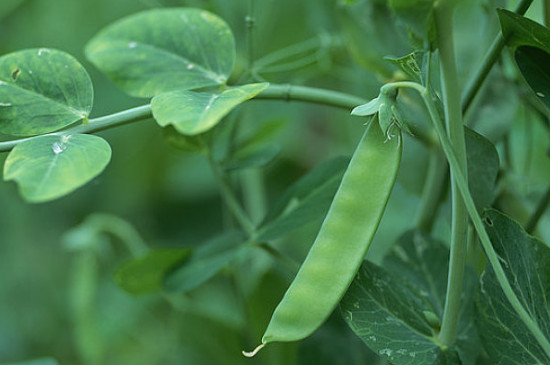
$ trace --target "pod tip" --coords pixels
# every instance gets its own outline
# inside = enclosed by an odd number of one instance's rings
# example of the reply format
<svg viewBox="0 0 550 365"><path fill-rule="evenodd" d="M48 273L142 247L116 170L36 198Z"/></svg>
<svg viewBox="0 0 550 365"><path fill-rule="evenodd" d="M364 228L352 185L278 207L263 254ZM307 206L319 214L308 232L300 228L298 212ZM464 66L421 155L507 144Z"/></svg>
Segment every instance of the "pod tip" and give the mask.
<svg viewBox="0 0 550 365"><path fill-rule="evenodd" d="M265 343L262 343L254 349L254 350L250 352L242 351L242 354L246 357L250 357L248 358L255 356L265 345Z"/></svg>

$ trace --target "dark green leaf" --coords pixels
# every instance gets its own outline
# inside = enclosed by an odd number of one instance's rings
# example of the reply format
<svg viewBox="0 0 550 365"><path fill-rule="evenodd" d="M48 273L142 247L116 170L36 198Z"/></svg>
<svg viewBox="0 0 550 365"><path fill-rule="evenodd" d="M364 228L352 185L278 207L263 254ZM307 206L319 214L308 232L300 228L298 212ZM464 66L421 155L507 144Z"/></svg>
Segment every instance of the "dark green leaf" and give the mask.
<svg viewBox="0 0 550 365"><path fill-rule="evenodd" d="M471 325L473 312L472 298L476 290L476 278L474 273L468 269L464 289L463 306L460 313L457 343L456 347L447 350L440 347L437 337L439 330L437 319L442 317L447 277L441 274L447 272L449 251L444 245L418 232L411 231L402 236L392 254L384 260L382 268L369 262L365 262L341 303L341 310L351 328L371 349L395 365L406 364L460 364L460 359L465 364L473 364L479 352L475 330Z"/></svg>
<svg viewBox="0 0 550 365"><path fill-rule="evenodd" d="M465 128L469 188L477 208L479 210L490 207L494 199L494 188L499 168L499 160L498 153L492 143L484 137L468 128Z"/></svg>
<svg viewBox="0 0 550 365"><path fill-rule="evenodd" d="M550 338L550 310L547 300L550 289L550 248L535 238L527 234L519 224L496 210L488 210L484 217L486 228L494 248L499 256L506 275L516 295L533 320L537 323L546 338ZM491 267L489 265L482 276L479 297L477 304L477 323L482 341L486 350L490 356L497 364L504 365L520 364L525 365L550 363L550 358L541 347L536 339L516 313L511 307L500 286Z"/></svg>
<svg viewBox="0 0 550 365"><path fill-rule="evenodd" d="M204 243L193 252L190 259L183 263L183 265L174 270L164 279L164 288L169 291L186 292L196 288L211 278L218 273L232 261L242 250L248 247L241 244L247 240L240 231L229 231Z"/></svg>
<svg viewBox="0 0 550 365"><path fill-rule="evenodd" d="M515 58L518 66L522 74L526 81L537 96L549 109L550 107L550 30L547 28L529 19L517 14L500 8L498 11L503 35L507 43L514 51Z"/></svg>
<svg viewBox="0 0 550 365"><path fill-rule="evenodd" d="M49 358L42 358L44 359L39 359L21 362L13 363L2 363L2 365L58 365L58 363L56 360Z"/></svg>
<svg viewBox="0 0 550 365"><path fill-rule="evenodd" d="M93 63L121 88L132 96L143 97L151 97L167 91L191 89L224 84L232 71L235 58L235 45L231 31L225 22L215 15L204 10L188 8L172 9L155 9L133 15L118 21L101 31L86 47L86 56Z"/></svg>
<svg viewBox="0 0 550 365"><path fill-rule="evenodd" d="M191 254L191 250L184 248L161 248L152 250L143 256L131 260L119 267L115 275L114 280L121 288L129 293L137 295L151 293L161 290L164 277L179 263L187 258Z"/></svg>
<svg viewBox="0 0 550 365"><path fill-rule="evenodd" d="M219 93L195 92L191 91L179 90L160 94L152 99L152 109L153 115L159 125L163 126L172 125L179 132L186 135L196 135L204 132L210 129L220 122L222 118L238 105L254 97L267 87L268 83L261 83L257 84L250 84L237 87L229 88Z"/></svg>
<svg viewBox="0 0 550 365"><path fill-rule="evenodd" d="M260 241L276 239L306 224L322 218L326 213L339 185L341 179L349 161L347 158L335 158L319 165L303 177L284 192L269 212L260 227L258 240Z"/></svg>
<svg viewBox="0 0 550 365"><path fill-rule="evenodd" d="M436 2L435 0L389 0L389 7L394 13L410 30L416 38L425 41L433 42L435 39L434 20L433 9Z"/></svg>
<svg viewBox="0 0 550 365"><path fill-rule="evenodd" d="M12 180L16 181L23 197L30 202L42 202L52 200L68 194L86 183L101 173L110 161L111 155L111 149L108 143L103 139L93 135L78 134L58 136L54 135L38 137L18 144L9 154L4 164L4 181Z"/></svg>
<svg viewBox="0 0 550 365"><path fill-rule="evenodd" d="M49 49L31 49L12 53L0 57L0 132L12 135L36 135L51 132L62 128L79 120L87 118L92 108L93 98L93 90L91 81L85 69L72 56L60 51Z"/></svg>

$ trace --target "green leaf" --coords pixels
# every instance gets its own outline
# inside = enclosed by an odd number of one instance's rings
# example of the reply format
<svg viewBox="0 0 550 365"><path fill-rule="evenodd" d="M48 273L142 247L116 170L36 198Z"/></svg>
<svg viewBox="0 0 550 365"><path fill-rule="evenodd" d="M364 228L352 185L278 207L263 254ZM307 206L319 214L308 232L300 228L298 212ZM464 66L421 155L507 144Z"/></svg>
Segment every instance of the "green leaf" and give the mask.
<svg viewBox="0 0 550 365"><path fill-rule="evenodd" d="M253 168L256 168L264 166L268 164L275 159L275 157L281 152L281 146L274 144L269 144L261 146L253 146L249 148L242 149L232 155L229 161L223 163L224 169L229 170Z"/></svg>
<svg viewBox="0 0 550 365"><path fill-rule="evenodd" d="M0 133L20 136L44 134L60 129L77 121L87 118L92 108L93 98L93 90L91 81L85 69L72 56L60 51L49 49L31 49L0 56Z"/></svg>
<svg viewBox="0 0 550 365"><path fill-rule="evenodd" d="M483 136L468 128L465 128L467 155L468 179L470 191L478 210L490 207L494 199L494 189L499 167L499 158L495 146Z"/></svg>
<svg viewBox="0 0 550 365"><path fill-rule="evenodd" d="M414 52L402 57L385 57L384 59L388 61L396 66L404 72L410 79L410 80L421 84L423 83L422 76L422 71L416 59L422 54L419 52Z"/></svg>
<svg viewBox="0 0 550 365"><path fill-rule="evenodd" d="M224 84L232 71L235 60L235 43L231 30L225 22L214 14L200 9L183 8L157 9L142 12L117 21L103 30L90 41L86 48L86 54L89 60L110 78L117 85L132 96L143 97L151 97L167 91L193 89Z"/></svg>
<svg viewBox="0 0 550 365"><path fill-rule="evenodd" d="M547 339L550 338L550 310L547 299L550 288L550 248L535 238L527 234L519 224L496 210L490 210L485 213L484 221L493 246L499 257L506 275L517 297L542 331ZM521 364L525 365L550 363L550 358L541 347L536 339L516 313L511 307L500 286L491 267L488 266L482 276L480 291L477 303L477 323L484 347L492 359L497 363L503 365Z"/></svg>
<svg viewBox="0 0 550 365"><path fill-rule="evenodd" d="M21 362L13 363L2 363L2 365L58 365L58 363L56 360L49 358L41 358L43 359L39 359Z"/></svg>
<svg viewBox="0 0 550 365"><path fill-rule="evenodd" d="M164 288L169 291L186 292L196 288L217 274L234 259L243 249L249 248L241 244L246 241L246 237L240 231L229 231L206 242L194 251L190 259L184 262L183 265L172 271L165 279L164 284Z"/></svg>
<svg viewBox="0 0 550 365"><path fill-rule="evenodd" d="M109 162L111 157L111 149L108 143L103 139L93 135L78 134L74 135L56 135L37 137L19 144L9 153L4 166L4 181L15 180L23 197L30 202L43 202L55 199L68 194L100 174Z"/></svg>
<svg viewBox="0 0 550 365"><path fill-rule="evenodd" d="M520 15L500 8L498 11L503 35L506 41L507 45L513 49L516 62L520 71L528 84L542 102L550 109L550 29Z"/></svg>
<svg viewBox="0 0 550 365"><path fill-rule="evenodd" d="M473 313L472 298L476 291L476 275L468 269L464 287L463 302L459 319L457 345L450 349L441 348L437 338L439 330L438 321L442 316L447 282L447 276L440 274L447 272L449 250L442 244L419 232L409 231L400 238L398 244L380 267L369 262L365 262L341 303L341 311L353 331L374 351L395 365L434 364L460 364L460 359L465 364L473 364L479 352L475 330L471 325Z"/></svg>
<svg viewBox="0 0 550 365"><path fill-rule="evenodd" d="M389 7L394 13L407 27L413 34L415 38L422 40L426 40L432 43L435 39L435 31L433 10L436 0L389 0Z"/></svg>
<svg viewBox="0 0 550 365"><path fill-rule="evenodd" d="M204 132L210 129L220 122L222 118L238 105L254 97L267 87L269 83L258 83L229 88L219 93L195 92L191 91L179 90L161 94L153 98L152 103L152 109L153 115L159 125L162 126L172 125L179 132L186 135L196 135Z"/></svg>
<svg viewBox="0 0 550 365"><path fill-rule="evenodd" d="M161 291L164 277L181 262L190 256L191 250L184 248L160 248L152 250L143 256L130 260L118 268L114 278L115 282L124 290L129 293L138 295Z"/></svg>
<svg viewBox="0 0 550 365"><path fill-rule="evenodd" d="M340 157L322 163L316 167L286 190L272 208L260 226L258 236L258 241L267 241L282 237L288 233L318 219L322 219L325 216L349 161L347 158Z"/></svg>
<svg viewBox="0 0 550 365"><path fill-rule="evenodd" d="M201 152L206 151L207 147L201 135L192 136L184 135L178 132L173 126L169 125L163 129L163 136L166 143L175 148L183 151L192 152Z"/></svg>

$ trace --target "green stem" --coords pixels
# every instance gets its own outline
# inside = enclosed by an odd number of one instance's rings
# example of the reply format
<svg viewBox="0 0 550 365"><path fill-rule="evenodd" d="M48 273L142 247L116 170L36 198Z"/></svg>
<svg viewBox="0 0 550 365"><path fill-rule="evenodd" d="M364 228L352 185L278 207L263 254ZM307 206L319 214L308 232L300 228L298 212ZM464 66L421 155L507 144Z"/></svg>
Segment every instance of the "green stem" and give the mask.
<svg viewBox="0 0 550 365"><path fill-rule="evenodd" d="M294 274L297 273L300 267L300 263L283 253L279 251L267 243L253 243L253 245L262 249L276 260L280 262L289 267L289 269L293 271Z"/></svg>
<svg viewBox="0 0 550 365"><path fill-rule="evenodd" d="M501 264L497 253L495 252L481 218L477 210L469 189L467 179L462 173L459 162L453 147L445 132L443 125L440 120L437 108L433 102L428 91L420 85L414 88L420 91L425 103L444 152L449 162L450 168L453 173L470 217L476 230L490 264L505 296L514 310L541 346L545 353L550 357L550 343L535 321L531 318L529 314L523 306L513 290Z"/></svg>
<svg viewBox="0 0 550 365"><path fill-rule="evenodd" d="M441 197L446 186L446 177L448 173L448 165L440 149L434 146L430 151L430 155L427 175L425 184L423 189L416 219L416 227L425 232L429 232L431 231L438 212L438 208L441 202Z"/></svg>
<svg viewBox="0 0 550 365"><path fill-rule="evenodd" d="M498 60L506 42L501 33L499 33L491 45L482 62L482 64L476 71L474 75L466 86L465 89L462 100L462 110L464 114L466 114L493 66ZM513 11L518 14L524 15L534 0L521 0Z"/></svg>
<svg viewBox="0 0 550 365"><path fill-rule="evenodd" d="M453 26L453 20L454 8L450 1L440 3L434 10L437 40L439 49L440 63L446 126L448 136L457 155L460 170L463 175L467 177L466 158L466 150L460 98L459 80L457 70L454 51ZM448 346L454 343L456 335L467 255L468 216L454 176L454 172L451 172L452 219L451 232L450 255L447 291L445 305L439 337L441 343Z"/></svg>
<svg viewBox="0 0 550 365"><path fill-rule="evenodd" d="M111 214L101 213L94 213L87 218L85 224L89 224L95 227L100 231L108 233L118 238L126 247L134 257L138 257L146 253L149 249L147 245L134 227L130 223L119 217Z"/></svg>
<svg viewBox="0 0 550 365"><path fill-rule="evenodd" d="M220 171L218 166L211 155L208 155L208 159L213 173L219 185L223 198L229 209L241 227L251 238L255 236L256 231L254 225L245 212L228 183L226 179Z"/></svg>
<svg viewBox="0 0 550 365"><path fill-rule="evenodd" d="M534 231L540 219L546 210L550 202L550 187L549 185L546 191L542 198L539 202L535 210L535 211L529 219L525 226L526 232L532 234Z"/></svg>

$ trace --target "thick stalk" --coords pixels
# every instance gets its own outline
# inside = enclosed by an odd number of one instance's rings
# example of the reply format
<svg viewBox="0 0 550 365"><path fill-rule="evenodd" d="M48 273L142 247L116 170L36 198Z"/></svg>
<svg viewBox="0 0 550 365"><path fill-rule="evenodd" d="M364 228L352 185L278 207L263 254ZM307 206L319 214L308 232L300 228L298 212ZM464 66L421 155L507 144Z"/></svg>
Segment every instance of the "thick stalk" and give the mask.
<svg viewBox="0 0 550 365"><path fill-rule="evenodd" d="M248 67L249 71L254 69L254 60L255 56L254 51L254 27L255 23L254 10L254 0L249 0L248 14L245 19L247 31L248 45Z"/></svg>
<svg viewBox="0 0 550 365"><path fill-rule="evenodd" d="M431 232L438 210L443 192L446 186L448 170L448 165L438 146L433 146L430 153L428 169L426 177L426 181L423 188L421 199L416 218L416 227L421 230L428 233Z"/></svg>
<svg viewBox="0 0 550 365"><path fill-rule="evenodd" d="M453 32L453 14L454 5L449 1L443 1L434 9L437 39L440 58L440 64L446 127L448 136L457 155L460 171L467 178L465 141L460 98L459 80L455 60ZM454 176L454 172L451 172L452 223L451 228L451 239L449 269L446 299L439 338L442 344L451 345L455 341L467 255L468 216Z"/></svg>

